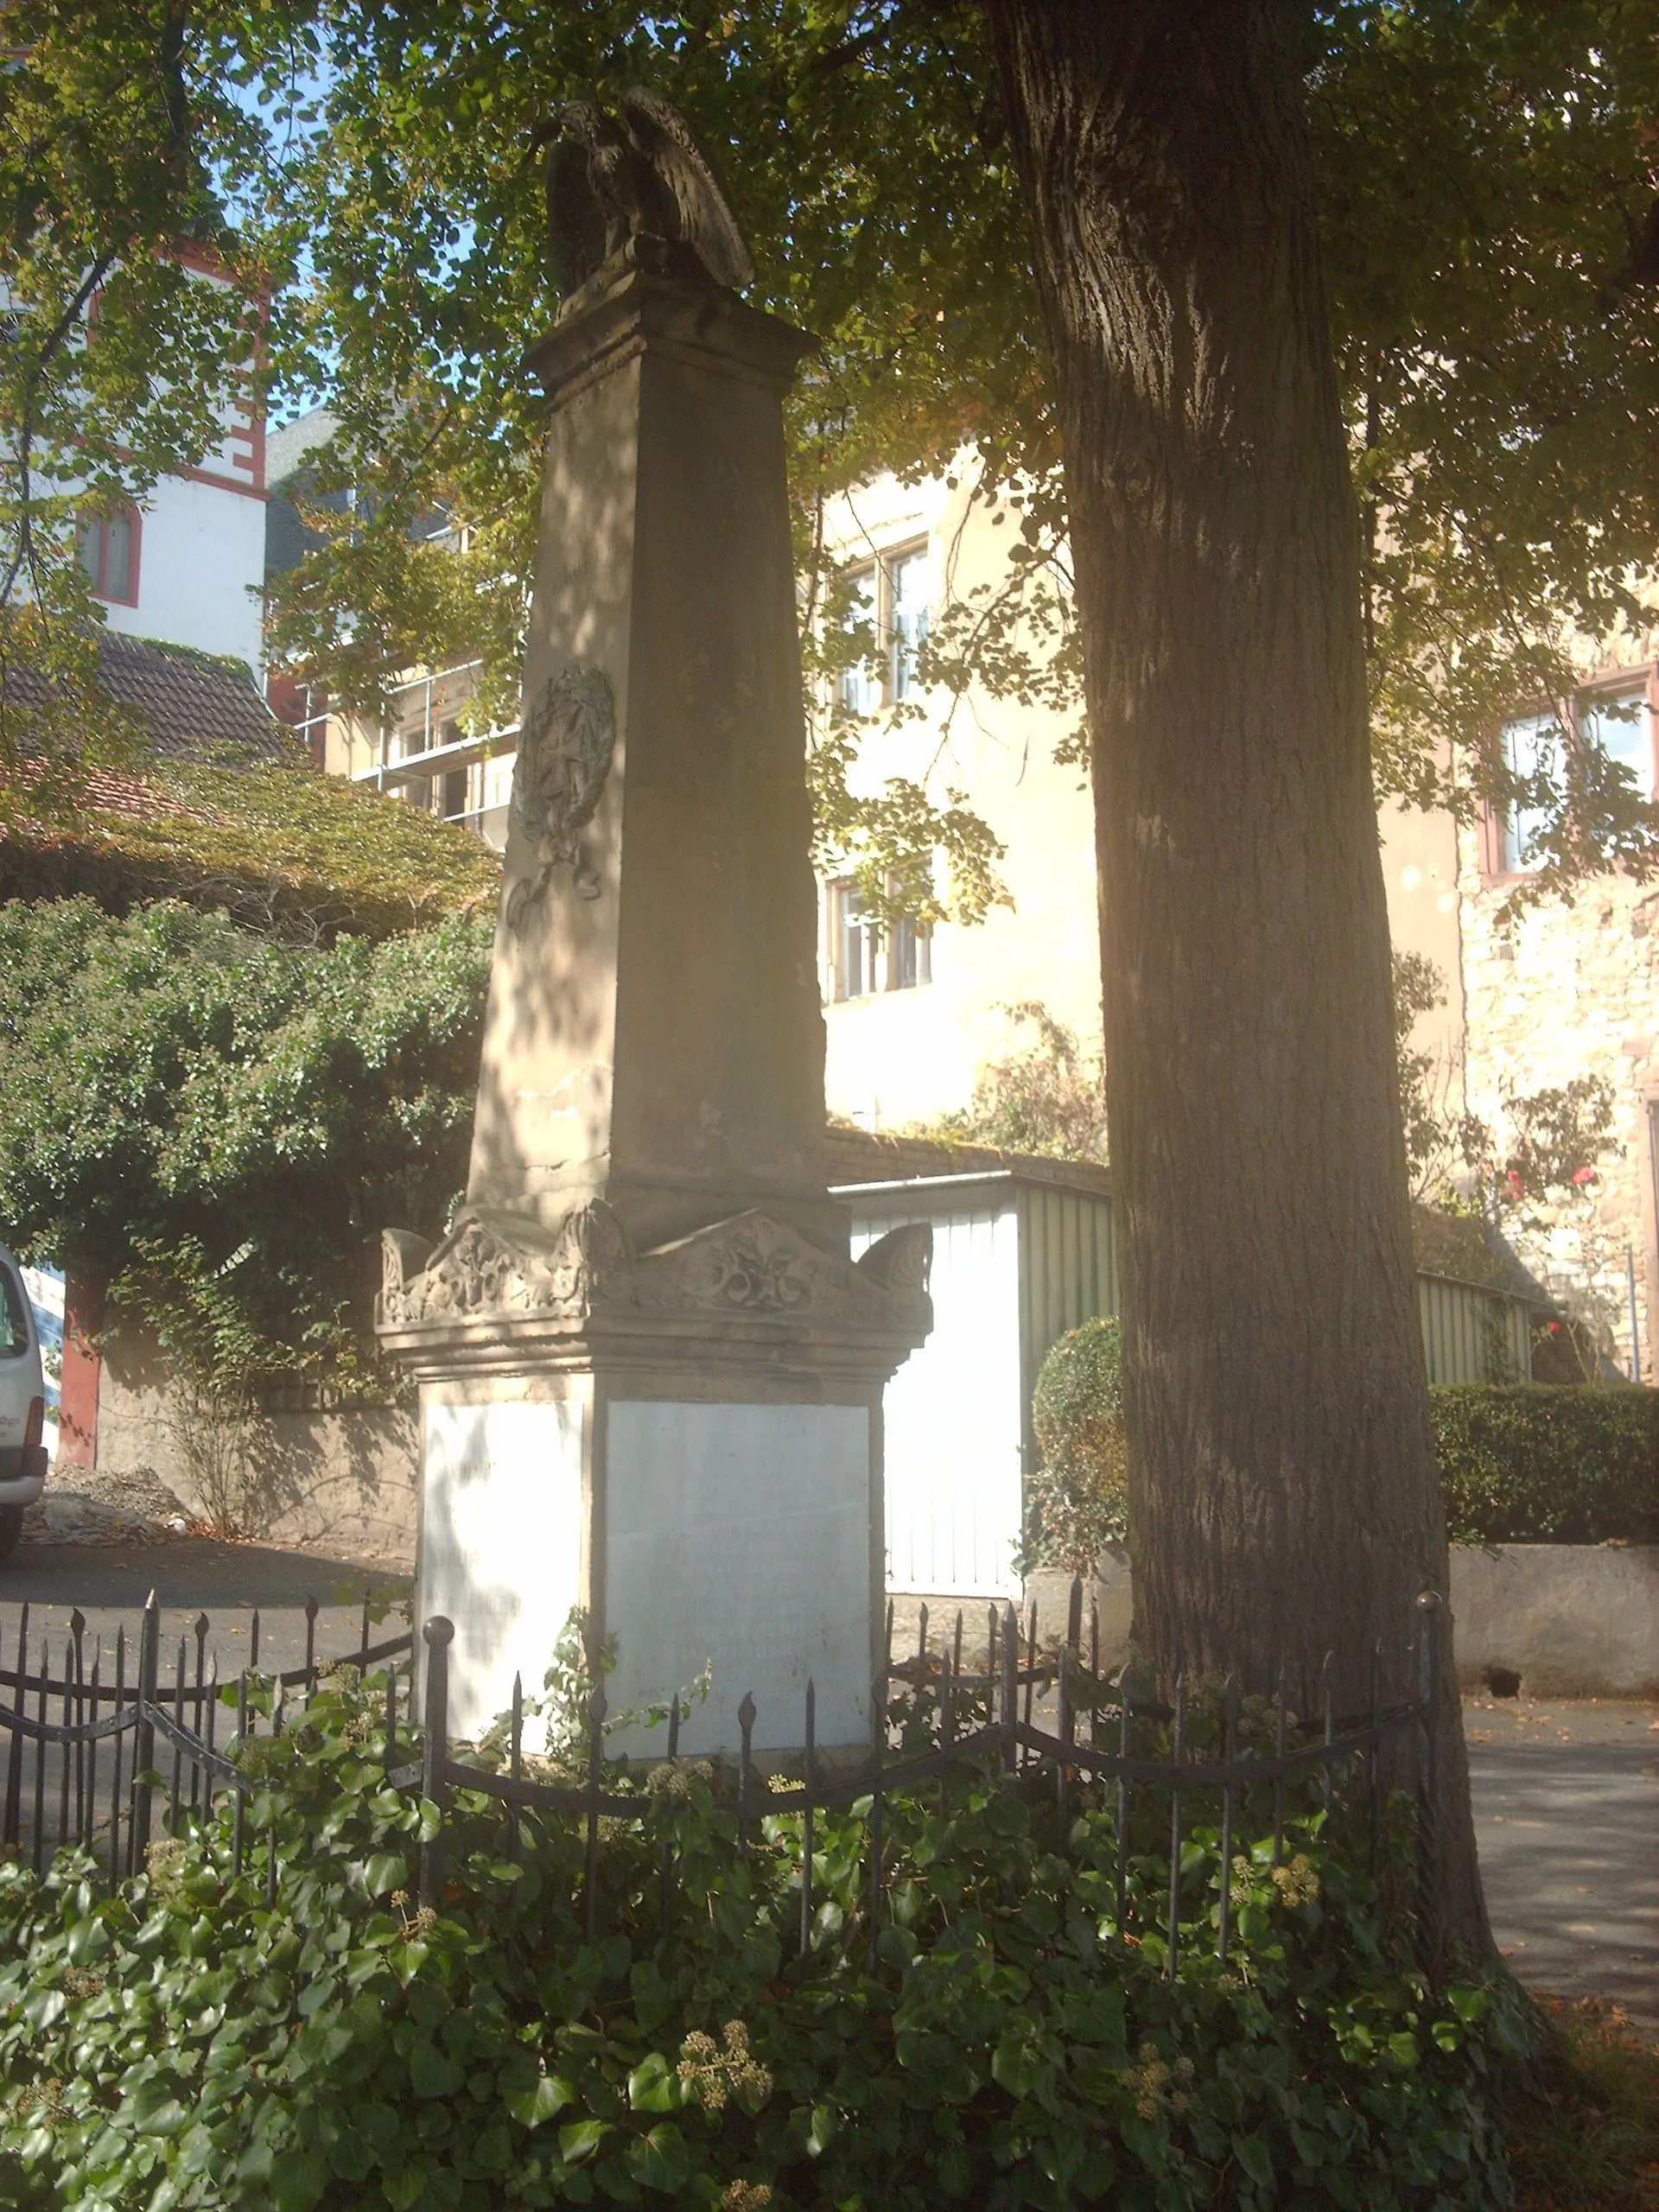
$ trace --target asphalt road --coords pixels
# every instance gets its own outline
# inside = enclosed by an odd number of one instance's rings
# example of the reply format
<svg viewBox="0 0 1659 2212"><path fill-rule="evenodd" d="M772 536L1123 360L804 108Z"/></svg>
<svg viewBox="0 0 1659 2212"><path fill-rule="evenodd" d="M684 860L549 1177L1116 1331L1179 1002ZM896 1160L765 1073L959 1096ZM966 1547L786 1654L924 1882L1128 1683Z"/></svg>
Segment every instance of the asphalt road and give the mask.
<svg viewBox="0 0 1659 2212"><path fill-rule="evenodd" d="M1601 1996L1614 1999L1647 2035L1659 2037L1659 1707L1642 1703L1517 1700L1471 1704L1465 1712L1478 1848L1489 1906L1500 1949L1523 1983L1571 1997Z"/></svg>
<svg viewBox="0 0 1659 2212"><path fill-rule="evenodd" d="M42 1631L51 1639L54 1669L75 1610L85 1615L87 1653L101 1636L107 1653L122 1625L131 1645L147 1596L154 1588L162 1611L161 1649L163 1675L168 1675L180 1636L189 1638L193 1669L196 1620L205 1612L209 1623L205 1651L219 1657L221 1681L251 1661L255 1613L259 1622L258 1664L267 1672L300 1666L305 1659L307 1599L318 1599L315 1649L319 1658L347 1656L361 1644L363 1592L369 1588L378 1608L407 1596L408 1579L317 1555L201 1539L183 1539L144 1548L26 1544L0 1567L0 1664L10 1670L16 1650L22 1606L29 1604L29 1666L35 1665ZM371 1627L372 1641L395 1635L404 1624L401 1613Z"/></svg>

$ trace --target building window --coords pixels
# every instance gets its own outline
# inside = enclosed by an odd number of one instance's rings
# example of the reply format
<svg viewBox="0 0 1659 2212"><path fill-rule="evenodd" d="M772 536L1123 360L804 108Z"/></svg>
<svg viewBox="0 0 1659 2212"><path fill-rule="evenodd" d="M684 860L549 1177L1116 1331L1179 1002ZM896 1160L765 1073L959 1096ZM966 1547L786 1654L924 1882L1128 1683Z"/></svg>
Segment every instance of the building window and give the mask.
<svg viewBox="0 0 1659 2212"><path fill-rule="evenodd" d="M838 704L848 712L861 717L874 714L880 705L880 690L875 660L868 657L842 670L837 684ZM849 629L866 625L879 636L878 569L874 564L853 574L849 580Z"/></svg>
<svg viewBox="0 0 1659 2212"><path fill-rule="evenodd" d="M1649 802L1656 797L1655 758L1651 715L1645 683L1587 694L1581 704L1579 719L1580 733L1587 745L1597 747L1609 760L1628 769L1640 798Z"/></svg>
<svg viewBox="0 0 1659 2212"><path fill-rule="evenodd" d="M1629 772L1639 798L1649 803L1657 796L1654 734L1646 678L1582 694L1571 707L1572 733L1582 756L1592 749ZM1519 780L1541 778L1557 790L1564 789L1568 777L1567 741L1560 715L1545 711L1518 718L1503 725L1502 738L1504 766ZM1545 807L1523 799L1515 802L1496 823L1499 868L1508 873L1529 872L1544 867L1548 856L1541 844L1548 817Z"/></svg>
<svg viewBox="0 0 1659 2212"><path fill-rule="evenodd" d="M899 704L916 694L920 649L927 635L927 551L924 544L883 555L880 560L850 573L849 625L868 626L877 643L874 654L842 671L837 683L837 702L843 709L859 716L873 716L885 705Z"/></svg>
<svg viewBox="0 0 1659 2212"><path fill-rule="evenodd" d="M128 507L108 516L86 518L78 529L78 556L97 596L109 603L137 605L140 524L137 511Z"/></svg>
<svg viewBox="0 0 1659 2212"><path fill-rule="evenodd" d="M887 686L889 700L896 704L912 696L916 689L920 648L927 634L926 580L926 550L924 546L894 556L887 565L888 596Z"/></svg>
<svg viewBox="0 0 1659 2212"><path fill-rule="evenodd" d="M892 989L912 988L931 982L931 928L910 917L903 917L890 926L888 953L889 968L888 988Z"/></svg>
<svg viewBox="0 0 1659 2212"><path fill-rule="evenodd" d="M839 1001L916 987L931 982L931 926L906 917L887 924L868 914L864 894L855 882L832 885L830 895L833 997Z"/></svg>
<svg viewBox="0 0 1659 2212"><path fill-rule="evenodd" d="M1528 780L1541 774L1559 787L1565 775L1565 750L1560 721L1553 712L1522 718L1504 725L1502 735L1504 766L1518 779ZM1518 872L1542 867L1546 857L1537 844L1548 820L1544 808L1518 799L1508 809L1501 824L1501 865L1505 871Z"/></svg>

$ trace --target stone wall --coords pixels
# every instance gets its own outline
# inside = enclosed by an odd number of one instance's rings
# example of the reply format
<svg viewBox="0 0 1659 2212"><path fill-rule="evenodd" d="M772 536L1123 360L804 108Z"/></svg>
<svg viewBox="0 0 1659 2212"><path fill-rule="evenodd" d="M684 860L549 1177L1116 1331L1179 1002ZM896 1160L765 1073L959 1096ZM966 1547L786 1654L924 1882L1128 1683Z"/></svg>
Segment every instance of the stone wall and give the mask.
<svg viewBox="0 0 1659 2212"><path fill-rule="evenodd" d="M271 1413L265 1418L257 1465L264 1508L247 1532L267 1541L405 1571L413 1567L418 1517L418 1432L413 1410L378 1407ZM202 1509L153 1365L105 1357L100 1364L97 1452L99 1469L118 1472L149 1466L193 1512Z"/></svg>
<svg viewBox="0 0 1659 2212"><path fill-rule="evenodd" d="M1517 1545L1494 1548L1453 1548L1452 1583L1456 1656L1460 1680L1468 1689L1486 1684L1490 1669L1516 1675L1525 1694L1546 1696L1659 1697L1659 1548Z"/></svg>
<svg viewBox="0 0 1659 2212"><path fill-rule="evenodd" d="M1621 1373L1630 1373L1630 1335L1626 1252L1635 1256L1642 1379L1656 1380L1655 1339L1659 1328L1659 1281L1656 1281L1649 1115L1659 1097L1659 887L1611 874L1582 885L1570 902L1556 895L1508 913L1519 880L1490 874L1491 846L1484 827L1461 836L1462 982L1465 1009L1465 1079L1468 1105L1503 1141L1505 1100L1599 1074L1614 1086L1613 1147L1599 1163L1596 1183L1571 1199L1544 1205L1528 1195L1504 1222L1505 1236L1542 1287L1595 1330Z"/></svg>
<svg viewBox="0 0 1659 2212"><path fill-rule="evenodd" d="M1659 1547L1538 1545L1452 1547L1450 1592L1459 1676L1466 1691L1486 1688L1491 1671L1516 1676L1525 1694L1550 1696L1659 1698ZM899 1592L894 1599L893 1653L903 1658L915 1651L919 1605L930 1605L929 1644L935 1651L953 1632L957 1607L965 1612L964 1650L978 1656L984 1649L987 1601ZM1099 1605L1101 1664L1114 1667L1128 1655L1132 1600L1128 1562L1109 1560L1092 1589L1084 1586L1084 1649L1089 1648L1089 1600ZM1027 1584L1020 1617L1023 1631L1029 1602L1037 1604L1039 1643L1050 1646L1066 1632L1071 1582L1063 1573L1039 1572Z"/></svg>

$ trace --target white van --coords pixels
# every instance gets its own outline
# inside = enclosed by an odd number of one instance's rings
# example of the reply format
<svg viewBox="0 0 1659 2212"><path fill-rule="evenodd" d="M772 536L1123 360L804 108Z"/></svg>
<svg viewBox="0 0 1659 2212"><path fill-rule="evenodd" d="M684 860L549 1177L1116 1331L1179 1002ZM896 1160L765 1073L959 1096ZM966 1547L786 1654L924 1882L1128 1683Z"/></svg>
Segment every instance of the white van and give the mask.
<svg viewBox="0 0 1659 2212"><path fill-rule="evenodd" d="M40 1343L32 1310L15 1258L0 1246L0 1561L13 1550L21 1534L24 1508L38 1500L43 1490L48 1455L44 1442L45 1397Z"/></svg>

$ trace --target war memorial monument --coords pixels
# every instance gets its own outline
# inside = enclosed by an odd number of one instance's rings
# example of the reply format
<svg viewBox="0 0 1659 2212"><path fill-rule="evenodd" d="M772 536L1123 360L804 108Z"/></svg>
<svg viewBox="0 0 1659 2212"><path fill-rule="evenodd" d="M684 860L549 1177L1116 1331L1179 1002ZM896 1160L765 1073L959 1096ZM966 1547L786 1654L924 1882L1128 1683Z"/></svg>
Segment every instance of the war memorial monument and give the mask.
<svg viewBox="0 0 1659 2212"><path fill-rule="evenodd" d="M450 1727L466 1735L505 1707L516 1669L534 1693L573 1607L616 1649L613 1710L664 1698L712 1663L712 1691L681 1729L687 1751L734 1747L740 1699L755 1695L758 1749L799 1743L804 1683L815 1680L819 1741L867 1745L884 1597L882 1388L930 1327L928 1229L900 1228L851 1261L847 1211L824 1187L823 1049L796 601L786 503L783 403L810 340L736 296L753 267L710 170L672 108L638 92L615 120L584 102L561 110L547 133L550 231L560 313L524 359L548 397L548 436L519 737L466 1204L442 1243L387 1232L379 1339L419 1384L423 1460L416 1618L451 1618Z"/></svg>

